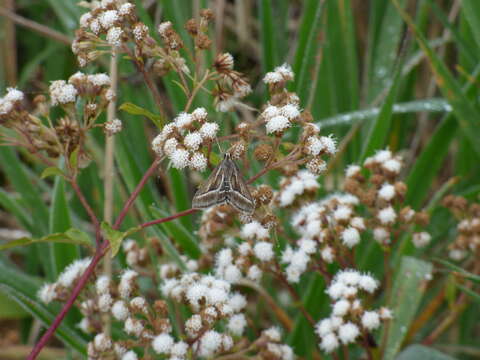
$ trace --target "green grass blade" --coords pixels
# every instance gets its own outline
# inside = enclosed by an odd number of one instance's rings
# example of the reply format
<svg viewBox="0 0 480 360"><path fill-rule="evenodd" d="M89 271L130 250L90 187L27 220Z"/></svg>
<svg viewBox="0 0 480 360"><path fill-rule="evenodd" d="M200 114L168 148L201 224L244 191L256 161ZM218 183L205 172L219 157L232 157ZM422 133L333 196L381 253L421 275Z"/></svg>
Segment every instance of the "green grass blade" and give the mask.
<svg viewBox="0 0 480 360"><path fill-rule="evenodd" d="M272 9L272 0L258 0L258 4L260 28L260 33L262 56L261 55L262 63L262 70L264 73L272 70L275 66L279 65L278 62L276 46L275 30Z"/></svg>
<svg viewBox="0 0 480 360"><path fill-rule="evenodd" d="M398 67L388 94L377 118L369 125L369 131L365 140L360 162L363 162L367 157L372 155L375 151L383 148L388 136L392 121L393 110L393 106L396 99L400 82L400 67Z"/></svg>
<svg viewBox="0 0 480 360"><path fill-rule="evenodd" d="M474 35L474 37L478 47L480 48L480 2L477 0L462 0L462 11L468 22Z"/></svg>
<svg viewBox="0 0 480 360"><path fill-rule="evenodd" d="M404 351L403 350L395 360L415 360L419 359L426 360L455 360L455 358L442 353L432 348L421 345L416 344L408 346Z"/></svg>
<svg viewBox="0 0 480 360"><path fill-rule="evenodd" d="M16 218L23 227L30 232L34 230L31 217L28 211L22 205L18 199L11 194L8 193L2 189L0 189L0 205Z"/></svg>
<svg viewBox="0 0 480 360"><path fill-rule="evenodd" d="M407 333L404 329L408 329L417 311L426 288L427 283L432 271L432 264L412 257L403 257L395 279L391 297L388 307L393 310L394 317L389 326L388 335L383 360L393 360L400 349L402 343Z"/></svg>
<svg viewBox="0 0 480 360"><path fill-rule="evenodd" d="M49 232L52 233L65 232L72 226L69 207L67 202L65 190L65 180L60 176L56 176L53 191L52 201L50 209L49 224ZM49 246L52 260L54 262L52 266L56 275L56 276L68 265L80 256L80 254L78 246L71 244L51 243Z"/></svg>
<svg viewBox="0 0 480 360"><path fill-rule="evenodd" d="M437 83L444 96L448 100L459 123L461 129L465 135L470 141L477 153L480 154L480 143L478 140L478 134L480 134L480 125L479 121L480 113L474 105L464 94L460 86L445 64L432 49L423 35L412 21L410 17L400 6L397 0L391 0L397 7L399 13L407 23L412 30L416 38L419 45L425 53L429 61L429 63L435 75Z"/></svg>

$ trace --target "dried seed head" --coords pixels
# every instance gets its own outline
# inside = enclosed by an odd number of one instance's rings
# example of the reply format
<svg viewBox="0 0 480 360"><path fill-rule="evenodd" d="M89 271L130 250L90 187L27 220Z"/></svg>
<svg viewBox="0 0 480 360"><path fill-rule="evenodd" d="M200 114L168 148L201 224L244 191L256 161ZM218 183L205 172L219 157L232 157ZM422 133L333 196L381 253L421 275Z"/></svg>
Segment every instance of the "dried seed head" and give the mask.
<svg viewBox="0 0 480 360"><path fill-rule="evenodd" d="M420 226L424 226L428 225L429 221L429 215L427 212L421 211L423 212L417 212L414 217L414 223Z"/></svg>
<svg viewBox="0 0 480 360"><path fill-rule="evenodd" d="M255 158L259 161L266 161L272 157L273 155L273 149L271 145L267 144L260 144L255 148L254 153Z"/></svg>
<svg viewBox="0 0 480 360"><path fill-rule="evenodd" d="M247 149L247 144L242 140L240 140L232 145L232 146L228 151L233 159L238 159L242 158L245 154Z"/></svg>
<svg viewBox="0 0 480 360"><path fill-rule="evenodd" d="M192 18L187 21L185 25L185 28L190 35L193 36L197 36L198 32L198 26L196 20Z"/></svg>
<svg viewBox="0 0 480 360"><path fill-rule="evenodd" d="M204 9L200 10L200 17L204 19L205 21L209 22L214 19L214 14L212 10L210 9Z"/></svg>
<svg viewBox="0 0 480 360"><path fill-rule="evenodd" d="M268 205L271 201L273 197L273 192L271 187L267 185L262 185L256 189L252 195L255 200L256 204L261 205Z"/></svg>
<svg viewBox="0 0 480 360"><path fill-rule="evenodd" d="M202 33L200 33L196 36L195 40L195 44L199 49L204 50L209 49L212 43L212 40L206 35Z"/></svg>
<svg viewBox="0 0 480 360"><path fill-rule="evenodd" d="M320 158L319 157L315 157L306 164L307 169L312 173L316 175L320 175L322 173L326 170L326 162Z"/></svg>
<svg viewBox="0 0 480 360"><path fill-rule="evenodd" d="M163 300L156 300L153 305L153 308L155 312L161 316L166 316L168 313L168 307L167 303Z"/></svg>
<svg viewBox="0 0 480 360"><path fill-rule="evenodd" d="M273 214L267 214L262 218L260 222L262 226L268 229L271 229L277 227L279 224L279 219Z"/></svg>
<svg viewBox="0 0 480 360"><path fill-rule="evenodd" d="M234 62L233 56L229 53L220 53L222 54L218 54L213 64L215 68L219 73L223 73L226 74L233 70Z"/></svg>

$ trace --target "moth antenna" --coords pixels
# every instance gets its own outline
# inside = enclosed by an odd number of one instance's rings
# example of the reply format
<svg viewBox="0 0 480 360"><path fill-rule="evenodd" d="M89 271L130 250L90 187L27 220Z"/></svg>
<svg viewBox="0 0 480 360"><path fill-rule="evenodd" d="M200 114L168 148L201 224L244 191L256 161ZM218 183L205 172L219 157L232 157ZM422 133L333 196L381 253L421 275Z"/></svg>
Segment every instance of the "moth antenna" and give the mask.
<svg viewBox="0 0 480 360"><path fill-rule="evenodd" d="M221 153L222 154L226 153L224 152L220 143L218 140L218 137L215 137L215 140Z"/></svg>

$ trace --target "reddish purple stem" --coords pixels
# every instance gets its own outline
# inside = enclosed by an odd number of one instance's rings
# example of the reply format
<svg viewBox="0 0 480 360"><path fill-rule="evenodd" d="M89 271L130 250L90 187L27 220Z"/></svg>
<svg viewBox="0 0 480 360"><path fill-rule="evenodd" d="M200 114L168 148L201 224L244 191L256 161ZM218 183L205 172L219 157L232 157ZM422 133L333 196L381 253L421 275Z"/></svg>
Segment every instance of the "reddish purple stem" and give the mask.
<svg viewBox="0 0 480 360"><path fill-rule="evenodd" d="M96 266L103 256L104 255L109 244L107 241L104 241L97 250L91 262L76 284L69 298L56 318L32 350L27 359L28 360L33 360L35 359L54 333L74 303L77 297L89 279L89 278L94 271Z"/></svg>

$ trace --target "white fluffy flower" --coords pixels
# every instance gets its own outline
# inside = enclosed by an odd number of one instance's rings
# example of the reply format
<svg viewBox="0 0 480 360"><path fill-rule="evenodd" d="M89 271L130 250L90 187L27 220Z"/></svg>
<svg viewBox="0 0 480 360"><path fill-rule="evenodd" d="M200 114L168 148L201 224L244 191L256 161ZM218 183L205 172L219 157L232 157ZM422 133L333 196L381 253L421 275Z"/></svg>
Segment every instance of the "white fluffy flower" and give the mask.
<svg viewBox="0 0 480 360"><path fill-rule="evenodd" d="M338 333L338 335L340 339L343 344L346 344L354 342L357 337L359 336L360 332L358 328L358 326L351 322L348 322L340 326Z"/></svg>
<svg viewBox="0 0 480 360"><path fill-rule="evenodd" d="M106 293L107 294L102 294L98 299L98 307L101 312L107 312L110 310L113 300L110 294Z"/></svg>
<svg viewBox="0 0 480 360"><path fill-rule="evenodd" d="M135 337L140 337L144 329L144 327L141 321L137 319L130 317L128 317L125 322L124 329L127 334L137 336Z"/></svg>
<svg viewBox="0 0 480 360"><path fill-rule="evenodd" d="M394 223L396 219L397 216L393 207L389 206L389 207L383 209L379 211L377 216L381 223L385 225Z"/></svg>
<svg viewBox="0 0 480 360"><path fill-rule="evenodd" d="M332 248L328 246L327 246L323 248L321 252L321 256L324 261L328 263L332 263L334 260L334 253Z"/></svg>
<svg viewBox="0 0 480 360"><path fill-rule="evenodd" d="M199 131L204 138L210 139L214 139L219 129L219 127L217 123L207 122L203 124Z"/></svg>
<svg viewBox="0 0 480 360"><path fill-rule="evenodd" d="M127 306L124 301L120 300L117 300L113 305L111 311L113 316L118 320L125 320L129 315L129 311Z"/></svg>
<svg viewBox="0 0 480 360"><path fill-rule="evenodd" d="M261 261L269 261L273 258L274 254L273 249L273 245L268 242L262 241L255 244L253 249L254 253L255 256Z"/></svg>
<svg viewBox="0 0 480 360"><path fill-rule="evenodd" d="M412 237L413 245L414 243L415 247L419 248L427 246L430 242L431 240L431 236L429 233L425 232L416 232L418 233L414 233Z"/></svg>
<svg viewBox="0 0 480 360"><path fill-rule="evenodd" d="M22 101L24 98L24 93L21 91L15 88L10 87L8 88L7 89L7 93L4 98L5 101L8 101L13 103Z"/></svg>
<svg viewBox="0 0 480 360"><path fill-rule="evenodd" d="M173 344L174 346L174 341L172 337L169 334L163 333L154 338L152 342L152 347L154 351L158 354L170 354Z"/></svg>
<svg viewBox="0 0 480 360"><path fill-rule="evenodd" d="M366 274L361 276L359 283L360 288L370 293L373 293L378 287L378 282L371 276Z"/></svg>
<svg viewBox="0 0 480 360"><path fill-rule="evenodd" d="M281 332L279 328L277 327L271 327L262 332L268 339L274 342L280 342L281 338Z"/></svg>
<svg viewBox="0 0 480 360"><path fill-rule="evenodd" d="M184 149L178 148L171 154L170 158L173 167L178 169L182 169L188 166L189 164L189 152Z"/></svg>
<svg viewBox="0 0 480 360"><path fill-rule="evenodd" d="M356 175L361 172L361 167L357 165L351 164L353 165L349 165L346 170L346 177L351 177Z"/></svg>
<svg viewBox="0 0 480 360"><path fill-rule="evenodd" d="M400 173L401 167L402 165L400 161L396 159L391 159L384 162L383 161L382 167L388 171L389 171L396 174Z"/></svg>
<svg viewBox="0 0 480 360"><path fill-rule="evenodd" d="M280 111L281 115L285 116L287 119L292 120L300 116L300 111L297 105L293 104L287 104L280 108Z"/></svg>
<svg viewBox="0 0 480 360"><path fill-rule="evenodd" d="M195 152L191 157L189 161L189 166L193 169L201 172L205 170L207 166L207 159L203 154L199 152Z"/></svg>
<svg viewBox="0 0 480 360"><path fill-rule="evenodd" d="M117 118L118 119L113 119L112 121L108 122L105 123L105 131L106 131L108 135L113 135L119 133L122 129L123 125L121 120Z"/></svg>
<svg viewBox="0 0 480 360"><path fill-rule="evenodd" d="M345 315L346 315L350 308L350 302L346 300L343 299L338 301L333 305L333 313L335 316L339 316L341 317Z"/></svg>
<svg viewBox="0 0 480 360"><path fill-rule="evenodd" d="M158 31L160 35L164 36L166 32L172 28L172 23L169 21L165 21L167 22L163 22L158 25Z"/></svg>
<svg viewBox="0 0 480 360"><path fill-rule="evenodd" d="M336 150L336 142L332 135L331 135L327 137L322 136L320 139L324 147L327 154L331 155L335 154Z"/></svg>
<svg viewBox="0 0 480 360"><path fill-rule="evenodd" d="M43 303L48 304L55 299L57 295L56 288L56 284L52 284L46 283L38 290L37 296Z"/></svg>
<svg viewBox="0 0 480 360"><path fill-rule="evenodd" d="M205 108L201 107L200 108L196 108L191 114L195 121L202 121L206 119L208 115L208 114Z"/></svg>
<svg viewBox="0 0 480 360"><path fill-rule="evenodd" d="M73 284L84 272L87 268L91 261L90 257L84 259L76 260L65 268L63 272L60 275L57 281L59 284L65 287L69 287L73 285Z"/></svg>
<svg viewBox="0 0 480 360"><path fill-rule="evenodd" d="M279 133L290 127L291 124L287 117L280 115L274 117L269 119L266 124L266 129L268 134L275 133Z"/></svg>
<svg viewBox="0 0 480 360"><path fill-rule="evenodd" d="M341 205L334 211L333 216L336 221L340 221L349 219L352 213L352 210L347 206Z"/></svg>
<svg viewBox="0 0 480 360"><path fill-rule="evenodd" d="M73 85L67 83L63 80L57 80L52 82L49 89L52 105L64 104L76 102L75 101L78 93L76 89Z"/></svg>
<svg viewBox="0 0 480 360"><path fill-rule="evenodd" d="M87 78L89 82L96 86L110 86L111 81L109 76L107 74L103 73L99 73L97 74L87 75Z"/></svg>
<svg viewBox="0 0 480 360"><path fill-rule="evenodd" d="M374 229L373 234L374 238L376 241L381 243L389 240L390 233L384 228L382 227L378 227Z"/></svg>
<svg viewBox="0 0 480 360"><path fill-rule="evenodd" d="M348 227L348 228L344 230L341 234L342 241L344 245L345 245L349 248L351 248L356 245L360 242L360 234L357 229L352 227Z"/></svg>
<svg viewBox="0 0 480 360"><path fill-rule="evenodd" d="M123 30L119 27L111 27L108 31L106 37L107 42L112 46L120 46L121 44L121 39L123 32Z"/></svg>
<svg viewBox="0 0 480 360"><path fill-rule="evenodd" d="M174 119L176 127L180 129L188 127L193 121L193 119L192 115L185 112L179 113L178 116Z"/></svg>
<svg viewBox="0 0 480 360"><path fill-rule="evenodd" d="M186 135L184 139L184 143L186 147L192 150L197 150L203 141L201 134L198 132L191 132Z"/></svg>
<svg viewBox="0 0 480 360"><path fill-rule="evenodd" d="M100 352L104 352L108 350L112 347L112 342L110 338L106 335L104 333L100 333L95 336L93 343L94 342L95 349Z"/></svg>
<svg viewBox="0 0 480 360"><path fill-rule="evenodd" d="M325 146L324 144L319 137L315 136L312 136L307 139L307 150L310 155L312 155L316 156L320 154L320 152L324 150Z"/></svg>
<svg viewBox="0 0 480 360"><path fill-rule="evenodd" d="M378 194L380 198L385 200L388 201L392 200L395 196L395 188L393 185L386 183L379 189Z"/></svg>
<svg viewBox="0 0 480 360"><path fill-rule="evenodd" d="M203 335L199 341L199 355L205 357L209 357L214 355L220 348L222 344L222 335L217 332L213 330L209 330Z"/></svg>
<svg viewBox="0 0 480 360"><path fill-rule="evenodd" d="M268 238L268 230L261 225L258 221L252 221L252 222L245 224L242 228L241 232L241 236L246 239L263 239Z"/></svg>
<svg viewBox="0 0 480 360"><path fill-rule="evenodd" d="M254 281L259 281L262 275L262 270L256 265L254 265L250 267L247 273L247 277L251 280Z"/></svg>
<svg viewBox="0 0 480 360"><path fill-rule="evenodd" d="M242 335L247 324L244 314L236 314L231 317L228 322L227 327L229 331L233 334L238 336Z"/></svg>
<svg viewBox="0 0 480 360"><path fill-rule="evenodd" d="M373 330L378 328L380 325L380 318L377 312L373 311L366 311L362 316L361 320L362 324L363 327L369 330Z"/></svg>
<svg viewBox="0 0 480 360"><path fill-rule="evenodd" d="M121 360L138 360L138 357L136 353L132 350L129 351L122 355Z"/></svg>
<svg viewBox="0 0 480 360"><path fill-rule="evenodd" d="M339 342L337 336L333 333L328 333L321 337L321 339L320 348L327 353L330 353L339 347Z"/></svg>

